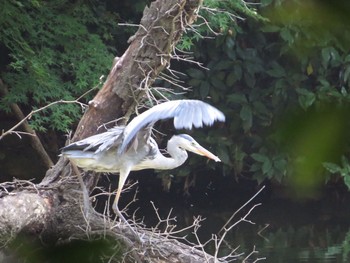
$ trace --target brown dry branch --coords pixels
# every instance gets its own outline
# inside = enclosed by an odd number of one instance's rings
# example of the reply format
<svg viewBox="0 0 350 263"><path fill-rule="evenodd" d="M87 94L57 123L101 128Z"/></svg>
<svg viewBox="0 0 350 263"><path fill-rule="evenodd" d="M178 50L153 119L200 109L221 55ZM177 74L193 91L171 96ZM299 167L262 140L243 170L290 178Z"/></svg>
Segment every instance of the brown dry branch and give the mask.
<svg viewBox="0 0 350 263"><path fill-rule="evenodd" d="M76 104L80 105L83 112L87 108L86 104L80 102L79 100L86 96L89 93L98 87L94 87L76 99L71 101L61 100L52 102L42 107L32 111L25 116L17 104L14 103L10 106L13 111L15 115L19 120L14 126L6 131L1 131L0 140L6 136L11 134L15 134L21 137L20 134L24 134L34 136L32 137L37 137L35 131L29 126L28 122L32 117L34 115L45 110L46 109L58 104ZM0 78L0 93L5 96L8 92L8 89ZM22 125L23 125L26 132L18 131L17 128Z"/></svg>
<svg viewBox="0 0 350 263"><path fill-rule="evenodd" d="M53 162L47 153L39 138L37 137L36 133L30 126L27 121L31 117L34 112L30 115L25 116L20 108L17 103L11 103L10 107L12 111L15 116L19 121L16 125L7 131L1 131L0 140L7 135L12 134L16 134L21 139L21 134L26 135L30 135L30 142L33 148L39 155L43 163L47 169L53 166ZM4 96L8 93L8 89L0 78L0 94ZM19 131L15 129L22 125L24 131Z"/></svg>
<svg viewBox="0 0 350 263"><path fill-rule="evenodd" d="M98 87L96 87L86 92L78 98L74 100L70 101L63 100L55 101L35 110L33 110L25 116L18 104L14 103L10 105L12 112L19 121L12 127L6 131L2 130L0 136L0 141L6 136L14 134L21 138L21 135L30 135L30 142L33 148L37 153L41 159L47 169L51 168L54 164L41 142L35 131L31 127L28 122L32 117L32 116L41 112L55 105L62 104L76 104L80 105L83 111L88 106L78 101L93 90L94 90ZM0 93L4 96L8 94L8 88L0 78ZM17 130L21 125L24 131Z"/></svg>

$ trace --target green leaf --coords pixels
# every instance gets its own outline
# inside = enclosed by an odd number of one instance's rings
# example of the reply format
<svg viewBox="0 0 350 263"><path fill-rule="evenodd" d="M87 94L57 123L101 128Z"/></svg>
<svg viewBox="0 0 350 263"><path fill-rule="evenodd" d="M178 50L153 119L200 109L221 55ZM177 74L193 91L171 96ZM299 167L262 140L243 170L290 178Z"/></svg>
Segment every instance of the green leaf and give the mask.
<svg viewBox="0 0 350 263"><path fill-rule="evenodd" d="M181 39L181 40L179 44L179 48L182 50L190 50L193 46L194 45L192 39L186 36L182 38Z"/></svg>
<svg viewBox="0 0 350 263"><path fill-rule="evenodd" d="M348 189L349 191L350 189L350 176L345 176L344 178L344 182Z"/></svg>
<svg viewBox="0 0 350 263"><path fill-rule="evenodd" d="M252 153L250 156L256 161L263 163L267 160L268 160L268 157L266 155L258 153Z"/></svg>
<svg viewBox="0 0 350 263"><path fill-rule="evenodd" d="M350 61L350 54L349 54L345 56L344 63L349 63Z"/></svg>
<svg viewBox="0 0 350 263"><path fill-rule="evenodd" d="M214 66L214 70L217 71L228 69L234 68L233 67L233 62L229 60L223 60L221 61Z"/></svg>
<svg viewBox="0 0 350 263"><path fill-rule="evenodd" d="M266 104L262 103L264 102L259 101L255 101L253 104L254 109L257 114L266 115L271 115L272 113L267 109Z"/></svg>
<svg viewBox="0 0 350 263"><path fill-rule="evenodd" d="M202 70L194 69L192 68L188 70L187 73L190 77L197 79L205 80L203 79L205 79L205 75Z"/></svg>
<svg viewBox="0 0 350 263"><path fill-rule="evenodd" d="M202 80L193 78L188 81L188 85L194 87L198 86L204 81Z"/></svg>
<svg viewBox="0 0 350 263"><path fill-rule="evenodd" d="M221 90L225 88L226 86L224 82L220 79L218 74L214 75L210 78L210 80L211 84L216 88Z"/></svg>
<svg viewBox="0 0 350 263"><path fill-rule="evenodd" d="M244 104L240 112L240 117L243 121L243 128L245 132L249 131L251 129L253 120L253 116L251 108L248 104Z"/></svg>
<svg viewBox="0 0 350 263"><path fill-rule="evenodd" d="M293 44L294 42L294 38L291 33L291 31L287 28L285 27L281 29L280 34L281 38L287 42L289 43L287 44Z"/></svg>
<svg viewBox="0 0 350 263"><path fill-rule="evenodd" d="M269 179L272 175L272 164L270 160L268 159L266 159L262 166L262 170L263 174L268 175Z"/></svg>
<svg viewBox="0 0 350 263"><path fill-rule="evenodd" d="M202 81L202 82L199 89L200 95L202 99L206 98L208 96L210 88L210 84L208 82L204 81Z"/></svg>
<svg viewBox="0 0 350 263"><path fill-rule="evenodd" d="M331 62L331 66L334 67L338 66L342 64L342 61L338 51L333 47L331 47L330 50Z"/></svg>
<svg viewBox="0 0 350 263"><path fill-rule="evenodd" d="M224 164L228 164L232 163L230 161L230 157L229 152L227 147L220 147L218 150L218 155L221 160Z"/></svg>
<svg viewBox="0 0 350 263"><path fill-rule="evenodd" d="M243 121L248 121L252 119L252 113L251 108L248 104L244 104L240 112L240 116Z"/></svg>
<svg viewBox="0 0 350 263"><path fill-rule="evenodd" d="M233 93L235 94L231 94L227 96L227 101L230 102L240 104L240 105L243 104L247 103L247 99L245 95L241 93Z"/></svg>
<svg viewBox="0 0 350 263"><path fill-rule="evenodd" d="M345 68L343 76L343 81L346 83L350 84L350 77L349 79L350 75L350 65L347 65Z"/></svg>
<svg viewBox="0 0 350 263"><path fill-rule="evenodd" d="M296 89L296 90L299 95L299 98L298 98L300 106L305 110L307 110L315 101L316 97L314 93L307 90L305 89L300 88Z"/></svg>
<svg viewBox="0 0 350 263"><path fill-rule="evenodd" d="M227 48L230 49L234 48L235 43L235 39L232 37L227 37L226 39L226 43L225 43Z"/></svg>
<svg viewBox="0 0 350 263"><path fill-rule="evenodd" d="M236 64L235 66L234 64L233 70L233 74L234 74L236 79L239 80L241 80L243 73L242 66L240 64Z"/></svg>
<svg viewBox="0 0 350 263"><path fill-rule="evenodd" d="M250 88L254 88L256 81L255 76L251 74L250 74L247 72L245 72L244 75L244 80L246 85Z"/></svg>
<svg viewBox="0 0 350 263"><path fill-rule="evenodd" d="M273 162L273 165L280 173L285 174L287 167L287 160L281 157L276 158Z"/></svg>
<svg viewBox="0 0 350 263"><path fill-rule="evenodd" d="M238 79L237 80L236 75L234 72L230 72L232 73L229 73L226 79L226 85L229 86L229 87L234 85Z"/></svg>
<svg viewBox="0 0 350 263"><path fill-rule="evenodd" d="M323 165L323 167L327 169L327 171L328 171L333 174L339 173L341 170L341 168L339 167L340 166L334 163L324 162Z"/></svg>
<svg viewBox="0 0 350 263"><path fill-rule="evenodd" d="M287 75L286 74L286 73L284 68L282 67L277 63L273 63L272 68L266 71L266 72L269 76L277 78L281 78Z"/></svg>
<svg viewBox="0 0 350 263"><path fill-rule="evenodd" d="M324 68L327 68L327 66L329 63L331 59L331 52L329 47L325 48L323 48L321 52L322 60L322 64Z"/></svg>

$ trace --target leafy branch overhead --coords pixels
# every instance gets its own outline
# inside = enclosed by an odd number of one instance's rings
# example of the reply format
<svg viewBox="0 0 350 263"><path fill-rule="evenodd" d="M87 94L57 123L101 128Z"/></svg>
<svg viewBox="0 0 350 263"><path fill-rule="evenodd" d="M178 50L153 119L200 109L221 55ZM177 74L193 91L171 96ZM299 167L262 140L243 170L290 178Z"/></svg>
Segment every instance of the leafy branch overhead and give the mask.
<svg viewBox="0 0 350 263"><path fill-rule="evenodd" d="M1 98L0 109L8 112L11 103L17 103L30 110L32 105L38 108L56 100L73 100L98 83L101 75L106 74L112 63L114 49L106 43L112 37L111 33L117 26L116 16L104 10L100 15L99 21L96 17L96 11L104 8L103 4L91 7L87 4L71 5L61 1L52 1L48 3L36 1L1 1L0 7L2 11L0 21L0 42L9 55L4 59L7 63L6 69L2 71L1 77L10 89L8 95ZM72 105L65 105L51 108L41 115L35 115L30 123L34 129L43 131L48 128L66 132L71 126L72 122L77 120L81 115L80 107Z"/></svg>
<svg viewBox="0 0 350 263"><path fill-rule="evenodd" d="M253 5L265 19L251 15L244 20L233 18L237 23L225 23L230 20L221 9L207 17L207 21L214 21L216 37L210 39L210 32L201 32L206 38L194 38L185 42L197 41L195 45L188 45L188 49L194 52L195 56L208 70L196 67L187 68L186 82L192 86L193 91L190 95L195 98L208 99L217 103L229 118L227 125L216 131L214 136L200 131L203 140L210 142L217 151L221 151L220 157L226 164L222 174L241 175L248 176L261 182L267 177L282 182L288 177L297 188L301 184L312 186L309 182L315 181L318 188L324 180L326 171L323 167L323 161L339 163L341 152L335 150L333 157L326 153L332 146L336 147L341 142L348 145L341 131L347 130L348 122L344 116L350 101L350 83L349 79L350 71L348 48L346 44L350 40L348 19L345 10L349 11L348 6L342 0L331 6L327 2L303 1L282 1L262 1L261 5ZM287 127L301 127L294 135L293 140L280 132ZM296 147L303 138L310 138L309 149ZM229 5L228 1L217 1L219 5L226 5L232 13L234 7ZM334 126L334 132L328 136L328 125ZM214 137L219 138L218 133L226 140L213 141ZM321 135L307 137L312 131ZM333 125L332 118L343 125ZM342 154L348 154L345 148L337 148L343 150ZM296 178L300 183L295 183L292 178ZM300 158L305 158L306 162L300 162ZM312 130L318 125L317 131ZM324 14L325 20L320 19ZM328 111L330 115L324 115Z"/></svg>

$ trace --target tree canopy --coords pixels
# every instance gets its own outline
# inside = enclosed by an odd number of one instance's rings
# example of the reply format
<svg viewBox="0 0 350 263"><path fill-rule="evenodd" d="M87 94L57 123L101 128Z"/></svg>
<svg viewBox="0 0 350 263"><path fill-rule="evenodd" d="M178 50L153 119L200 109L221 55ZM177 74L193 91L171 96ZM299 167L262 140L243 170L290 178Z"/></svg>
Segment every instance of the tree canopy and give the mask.
<svg viewBox="0 0 350 263"><path fill-rule="evenodd" d="M226 14L218 14L212 18L209 13L207 18L214 31L221 33L213 39L199 39L190 49L208 70L197 67L192 67L186 70L186 82L193 87L193 91L189 96L210 100L219 105L228 117L227 124L218 130L206 132L198 131L208 143L211 143L225 164L222 174L249 177L261 182L267 179L285 183L289 182L302 193L309 194L329 180L336 179L340 174L348 183L349 173L345 171L348 166L347 156L349 143L346 135L349 125L349 83L349 23L345 10L349 10L349 5L345 0L334 3L327 1L282 1L262 1L257 7L259 16L249 16L232 24L220 18ZM227 1L225 10L233 10Z"/></svg>
<svg viewBox="0 0 350 263"><path fill-rule="evenodd" d="M106 1L98 3L94 1L90 2L79 1L74 3L67 1L2 1L0 5L1 11L0 25L1 27L0 40L3 59L1 63L1 78L9 87L9 93L1 99L0 109L8 112L10 103L17 103L27 109L38 108L56 100L71 100L80 96L88 90L99 84L101 75L107 74L113 60L114 54L122 45L116 46L114 39L123 35L125 30L116 33L118 14L106 10ZM33 128L38 131L45 131L49 129L65 132L71 128L73 122L78 120L81 115L81 109L76 105L71 104L52 107L38 115L34 115L30 123Z"/></svg>

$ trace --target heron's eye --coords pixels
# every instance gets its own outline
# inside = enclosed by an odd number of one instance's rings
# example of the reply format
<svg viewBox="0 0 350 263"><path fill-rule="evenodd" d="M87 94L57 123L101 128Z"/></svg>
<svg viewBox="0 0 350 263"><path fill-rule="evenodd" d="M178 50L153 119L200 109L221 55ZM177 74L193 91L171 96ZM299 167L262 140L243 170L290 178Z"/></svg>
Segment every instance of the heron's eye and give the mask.
<svg viewBox="0 0 350 263"><path fill-rule="evenodd" d="M191 142L192 147L193 146L196 146L196 143L195 142Z"/></svg>

